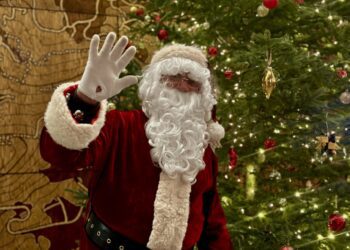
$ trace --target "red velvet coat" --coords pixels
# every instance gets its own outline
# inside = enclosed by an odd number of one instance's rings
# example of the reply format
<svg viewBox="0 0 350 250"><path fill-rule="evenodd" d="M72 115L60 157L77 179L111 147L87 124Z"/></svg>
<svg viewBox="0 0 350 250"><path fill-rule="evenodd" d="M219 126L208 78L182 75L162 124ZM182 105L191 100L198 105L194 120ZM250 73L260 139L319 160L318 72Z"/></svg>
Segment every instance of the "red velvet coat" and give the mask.
<svg viewBox="0 0 350 250"><path fill-rule="evenodd" d="M60 170L67 170L88 168L90 171L88 187L91 206L99 218L113 230L139 243L146 245L151 232L154 209L154 202L159 180L160 169L153 164L150 155L150 146L144 128L147 118L141 110L130 111L114 111L107 112L105 123L96 139L89 144L88 148L81 150L70 150L57 144L51 137L45 127L42 132L40 142L40 148L43 159L51 163L53 169ZM209 146L205 152L204 159L206 166L197 176L197 181L192 187L190 198L190 212L187 230L183 244L183 249L190 249L197 244L200 249L231 250L232 244L226 226L226 222L216 187L216 178L218 170L217 158ZM82 228L81 249L98 249L89 241Z"/></svg>

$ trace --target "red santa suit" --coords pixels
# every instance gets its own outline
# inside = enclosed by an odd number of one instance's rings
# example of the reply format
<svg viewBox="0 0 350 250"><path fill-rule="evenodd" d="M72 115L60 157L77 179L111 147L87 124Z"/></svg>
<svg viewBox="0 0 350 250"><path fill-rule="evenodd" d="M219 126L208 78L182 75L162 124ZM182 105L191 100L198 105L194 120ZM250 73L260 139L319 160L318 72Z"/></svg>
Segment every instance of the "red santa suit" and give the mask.
<svg viewBox="0 0 350 250"><path fill-rule="evenodd" d="M135 242L146 246L150 239L155 227L154 216L157 216L157 228L165 228L162 233L167 234L167 228L174 226L174 231L185 229L185 234L181 249L192 249L196 245L201 249L229 250L233 248L227 228L225 218L216 187L216 179L218 171L218 164L216 156L209 145L206 149L204 155L205 169L199 172L196 178L196 183L191 186L188 199L190 204L186 204L186 197L181 197L181 192L176 193L178 189L166 176L162 176L162 171L152 160L150 154L151 147L145 132L145 124L148 119L142 110L120 111L115 110L107 112L107 101L102 101L89 123L79 123L74 119L67 103L67 96L73 96L77 87L77 83L68 83L60 86L56 89L45 113L45 126L42 132L40 142L40 149L43 159L49 162L53 169L65 171L88 169L89 173L88 189L89 193L88 209L92 209L102 222L112 230ZM160 194L160 181L163 177L163 189L170 188L174 192L173 201L163 200L162 206L172 206L165 209L171 210L174 215L170 218L159 215L160 210L156 213L155 208L162 198ZM88 239L82 227L80 249L99 249Z"/></svg>

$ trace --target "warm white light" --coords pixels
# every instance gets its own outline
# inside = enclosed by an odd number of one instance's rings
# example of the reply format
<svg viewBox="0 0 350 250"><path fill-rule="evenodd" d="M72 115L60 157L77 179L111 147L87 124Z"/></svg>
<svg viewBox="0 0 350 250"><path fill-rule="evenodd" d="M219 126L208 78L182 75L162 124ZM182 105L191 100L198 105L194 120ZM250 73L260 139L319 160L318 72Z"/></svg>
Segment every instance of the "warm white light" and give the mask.
<svg viewBox="0 0 350 250"><path fill-rule="evenodd" d="M328 238L332 240L336 239L335 238L335 235L333 233L329 233L327 237Z"/></svg>
<svg viewBox="0 0 350 250"><path fill-rule="evenodd" d="M265 218L266 214L265 212L259 212L257 216L262 219L263 218Z"/></svg>
<svg viewBox="0 0 350 250"><path fill-rule="evenodd" d="M300 192L296 191L298 192L295 192L295 196L298 197L302 196L301 195Z"/></svg>
<svg viewBox="0 0 350 250"><path fill-rule="evenodd" d="M323 240L325 238L320 234L318 234L317 237L318 240Z"/></svg>

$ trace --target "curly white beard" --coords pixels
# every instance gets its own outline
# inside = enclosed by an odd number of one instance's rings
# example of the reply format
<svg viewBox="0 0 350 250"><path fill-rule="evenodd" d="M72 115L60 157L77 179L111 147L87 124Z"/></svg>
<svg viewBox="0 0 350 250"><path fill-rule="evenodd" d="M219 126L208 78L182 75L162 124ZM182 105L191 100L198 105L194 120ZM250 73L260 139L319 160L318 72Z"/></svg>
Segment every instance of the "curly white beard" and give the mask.
<svg viewBox="0 0 350 250"><path fill-rule="evenodd" d="M209 135L207 131L207 122L210 118L212 108L215 103L215 99L212 95L208 78L203 67L195 65L191 62L191 71L188 71L187 59L174 58L182 61L176 65L176 69L168 68L175 63L168 64L163 63L147 70L139 88L139 94L143 102L143 110L149 118L145 126L146 134L152 147L151 152L151 157L167 175L173 178L180 177L187 183L194 183L197 173L205 167L203 159L204 152L209 140ZM174 75L180 72L196 72L196 81L200 75L205 78L201 79L202 85L200 93L189 92L187 93L166 87L163 83L159 82L160 77L164 69L171 71ZM193 65L199 68L193 69Z"/></svg>

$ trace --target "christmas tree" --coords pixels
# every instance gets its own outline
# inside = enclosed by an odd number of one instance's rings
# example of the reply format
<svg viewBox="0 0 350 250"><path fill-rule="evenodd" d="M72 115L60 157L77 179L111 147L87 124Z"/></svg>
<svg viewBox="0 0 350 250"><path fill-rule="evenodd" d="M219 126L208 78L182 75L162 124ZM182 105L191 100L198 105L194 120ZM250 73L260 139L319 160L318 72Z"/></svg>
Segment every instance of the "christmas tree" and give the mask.
<svg viewBox="0 0 350 250"><path fill-rule="evenodd" d="M348 76L350 55L350 1L344 0L259 0L229 0L203 1L160 0L143 2L130 8L130 21L132 29L127 34L138 48L138 59L142 59L154 48L158 48L167 43L195 44L207 52L210 67L219 89L218 93L217 118L227 131L221 149L216 151L220 161L219 188L231 235L236 249L350 249L350 227L345 224L350 216L350 160L347 146L350 94L347 89L349 82ZM137 107L136 88L131 88L116 98L114 103L121 108ZM135 64L129 71L140 73L140 65Z"/></svg>

